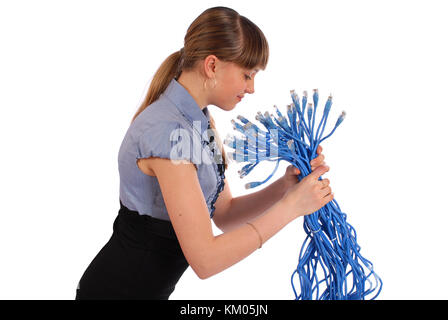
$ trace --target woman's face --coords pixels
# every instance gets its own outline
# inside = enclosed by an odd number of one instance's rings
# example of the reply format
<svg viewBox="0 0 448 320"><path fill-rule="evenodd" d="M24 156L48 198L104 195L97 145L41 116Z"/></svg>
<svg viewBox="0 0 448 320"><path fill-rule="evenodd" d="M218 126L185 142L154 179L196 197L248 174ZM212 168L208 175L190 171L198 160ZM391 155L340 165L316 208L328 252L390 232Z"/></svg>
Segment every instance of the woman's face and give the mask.
<svg viewBox="0 0 448 320"><path fill-rule="evenodd" d="M215 105L226 111L231 110L241 101L246 93L250 94L254 93L254 78L259 69L250 70L242 68L234 63L230 62L224 62L220 61L218 69L216 72L216 86L213 91L211 99L211 104ZM212 85L213 81L209 80L207 85Z"/></svg>

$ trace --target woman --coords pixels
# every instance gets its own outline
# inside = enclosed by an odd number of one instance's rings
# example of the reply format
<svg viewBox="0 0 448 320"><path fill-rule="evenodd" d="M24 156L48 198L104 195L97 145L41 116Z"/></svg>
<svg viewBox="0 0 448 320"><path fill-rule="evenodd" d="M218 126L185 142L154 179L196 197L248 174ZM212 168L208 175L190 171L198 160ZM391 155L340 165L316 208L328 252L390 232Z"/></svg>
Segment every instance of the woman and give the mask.
<svg viewBox="0 0 448 320"><path fill-rule="evenodd" d="M214 105L226 111L233 109L246 93L254 94L254 77L260 69L264 70L268 60L268 44L262 32L256 25L230 8L216 7L205 11L190 25L184 40L184 47L167 58L156 72L145 99L133 119L120 148L118 159L120 176L120 211L114 223L112 236L85 271L78 285L76 299L168 299L186 268L190 266L200 279L205 279L222 271L248 256L286 225L298 217L314 212L333 199L328 179L318 180L329 168L324 164L320 145L317 156L311 163L313 172L298 183L297 175L301 172L292 166L288 167L284 176L260 191L244 196L233 198L224 174L227 164L225 153L207 106ZM217 236L212 233L211 217L223 233Z"/></svg>

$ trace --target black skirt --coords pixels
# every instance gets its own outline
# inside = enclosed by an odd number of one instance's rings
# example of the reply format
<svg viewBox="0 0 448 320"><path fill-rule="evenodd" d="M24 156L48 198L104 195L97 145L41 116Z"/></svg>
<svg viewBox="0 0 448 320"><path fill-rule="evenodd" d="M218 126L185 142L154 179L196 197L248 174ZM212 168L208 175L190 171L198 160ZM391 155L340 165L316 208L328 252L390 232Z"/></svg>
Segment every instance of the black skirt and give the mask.
<svg viewBox="0 0 448 320"><path fill-rule="evenodd" d="M120 200L120 211L113 224L113 235L89 265L79 282L76 292L76 300L93 299L148 299L167 300L173 291L178 281L189 265L184 256L170 221L156 219L146 215L142 215L125 207Z"/></svg>

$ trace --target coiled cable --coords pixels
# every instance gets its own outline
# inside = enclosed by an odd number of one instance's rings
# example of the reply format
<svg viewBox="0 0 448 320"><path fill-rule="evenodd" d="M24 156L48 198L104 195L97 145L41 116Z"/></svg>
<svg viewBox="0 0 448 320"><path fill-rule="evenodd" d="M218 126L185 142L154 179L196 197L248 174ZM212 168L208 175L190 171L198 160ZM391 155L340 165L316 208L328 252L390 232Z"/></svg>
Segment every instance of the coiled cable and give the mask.
<svg viewBox="0 0 448 320"><path fill-rule="evenodd" d="M291 276L291 284L296 300L354 300L375 299L382 290L382 279L373 271L373 264L361 255L355 229L347 221L347 215L343 213L337 201L334 199L317 211L304 217L303 226L306 236L299 253L298 264ZM339 116L332 131L322 138L332 103L331 94L325 104L322 117L315 133L315 120L319 97L318 90L314 88L313 103L308 103L308 93L304 91L301 103L296 91L290 90L293 103L287 106L286 118L276 106L274 106L276 115L258 112L255 118L264 126L264 130L242 116L236 117L241 123L231 120L235 131L241 132L240 136L227 136L223 143L235 150L229 156L237 162L248 162L239 172L241 178L246 177L261 161L275 161L276 165L272 173L263 181L250 182L245 185L247 189L256 187L267 182L275 173L281 160L289 162L300 170L299 181L311 173L310 161L315 158L318 145L331 136L347 115L344 111ZM294 282L296 275L300 286L300 293L297 292Z"/></svg>

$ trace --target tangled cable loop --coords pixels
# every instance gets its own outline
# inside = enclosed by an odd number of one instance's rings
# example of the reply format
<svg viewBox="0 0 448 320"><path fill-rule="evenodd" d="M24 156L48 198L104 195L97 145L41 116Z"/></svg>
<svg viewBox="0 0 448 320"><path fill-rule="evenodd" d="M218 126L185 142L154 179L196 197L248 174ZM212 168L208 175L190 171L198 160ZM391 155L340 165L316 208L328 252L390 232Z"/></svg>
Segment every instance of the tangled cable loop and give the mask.
<svg viewBox="0 0 448 320"><path fill-rule="evenodd" d="M347 215L342 212L337 201L334 199L317 211L304 217L303 227L306 237L300 250L298 264L291 276L291 283L296 300L363 300L367 298L375 299L382 290L382 280L373 270L373 264L361 255L355 229L346 221ZM314 130L316 112L319 98L318 90L314 89L313 103L307 103L308 96L305 90L301 102L295 91L291 89L292 104L287 106L287 115L285 116L274 106L277 117L271 114L258 112L256 118L267 130L262 129L242 116L237 117L241 124L231 119L234 129L243 135L226 137L224 144L235 150L228 157L238 162L248 162L239 172L241 178L245 177L262 161L276 161L276 165L272 173L263 181L246 183L246 188L252 188L267 182L275 173L281 160L285 160L300 169L299 181L311 172L310 161L316 157L316 151L321 142L331 136L344 119L346 114L343 110L333 129L326 137L322 137L332 103L332 96L328 96L318 128ZM300 286L300 295L296 290L293 282L297 275Z"/></svg>

